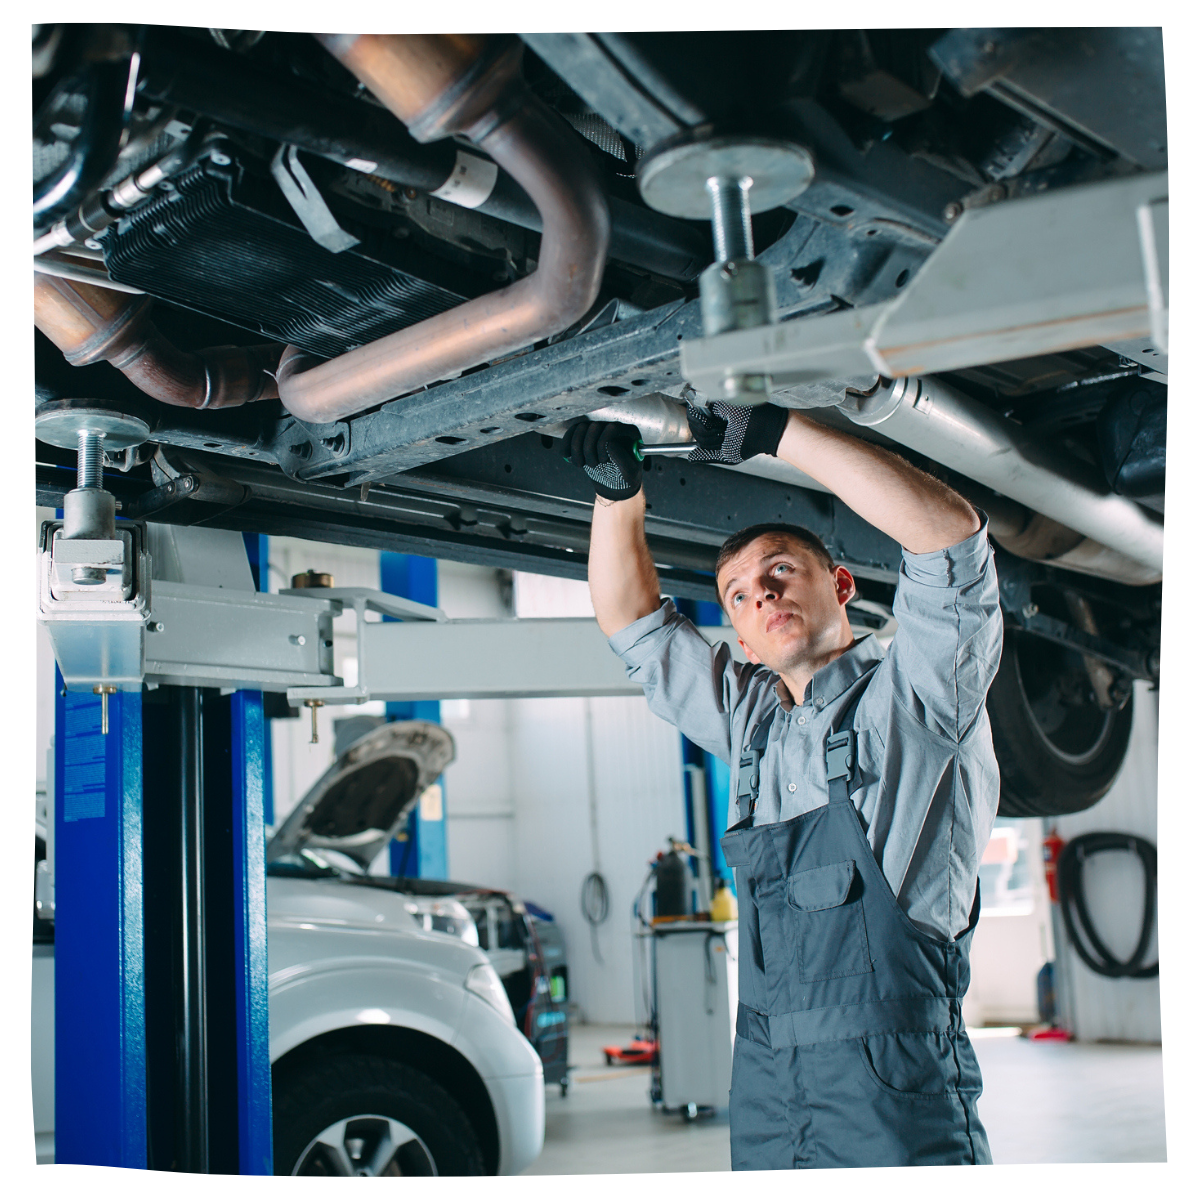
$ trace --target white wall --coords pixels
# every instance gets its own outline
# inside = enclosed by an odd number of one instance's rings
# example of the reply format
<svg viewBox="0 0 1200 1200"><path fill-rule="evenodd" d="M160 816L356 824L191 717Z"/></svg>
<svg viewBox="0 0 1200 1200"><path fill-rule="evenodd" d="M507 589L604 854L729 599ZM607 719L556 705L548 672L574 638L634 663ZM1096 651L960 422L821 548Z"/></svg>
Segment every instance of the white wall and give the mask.
<svg viewBox="0 0 1200 1200"><path fill-rule="evenodd" d="M448 857L452 878L507 888L553 912L562 930L568 958L571 996L583 1018L596 1022L635 1023L631 907L653 856L666 846L667 836L685 837L681 744L677 730L652 716L643 698L471 701L466 718L455 718L453 706L445 705L444 721L456 738L459 759L447 772ZM516 572L513 581L513 603L518 617L591 616L586 583ZM450 616L506 615L496 580L490 593L481 569L439 563L439 600ZM609 885L610 914L597 931L598 963L580 903L583 881L597 866ZM592 781L589 785L589 725L592 748ZM595 794L595 839L589 804ZM468 610L468 587L477 608Z"/></svg>
<svg viewBox="0 0 1200 1200"><path fill-rule="evenodd" d="M442 722L456 740L456 758L445 774L445 808L447 824L447 870L452 880L516 890L514 831L514 811L510 746L510 700L473 700L442 703ZM504 618L512 615L505 593L506 573L475 565L438 561L439 606L453 619Z"/></svg>
<svg viewBox="0 0 1200 1200"><path fill-rule="evenodd" d="M1159 980L1108 979L1089 970L1066 943L1058 948L1058 985L1060 1007L1066 1006L1067 1023L1079 1040L1161 1041ZM1053 821L1064 841L1089 831L1133 832L1157 845L1158 692L1141 682L1135 684L1133 728L1128 756L1111 792L1089 811ZM1142 912L1142 876L1140 862L1132 854L1116 853L1094 856L1085 868L1084 887L1096 930L1119 958L1127 957L1136 944ZM1190 796L1168 796L1168 803L1191 803ZM1158 955L1156 934L1148 953L1148 962Z"/></svg>
<svg viewBox="0 0 1200 1200"><path fill-rule="evenodd" d="M516 876L518 893L552 911L562 929L569 965L571 994L583 1019L595 1022L634 1023L632 906L652 859L670 836L685 838L681 742L677 731L651 714L642 698L513 700L512 746L516 820ZM583 881L595 869L606 878L610 902L609 918L597 928L595 948L580 906ZM594 768L595 838L591 822L587 748L589 708Z"/></svg>

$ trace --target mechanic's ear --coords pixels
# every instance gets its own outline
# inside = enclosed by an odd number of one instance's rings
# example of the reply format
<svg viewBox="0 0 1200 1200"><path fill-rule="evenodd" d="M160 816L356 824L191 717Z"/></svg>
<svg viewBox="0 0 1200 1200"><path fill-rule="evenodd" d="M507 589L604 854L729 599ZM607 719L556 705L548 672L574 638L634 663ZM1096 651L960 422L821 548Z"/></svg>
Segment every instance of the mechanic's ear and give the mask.
<svg viewBox="0 0 1200 1200"><path fill-rule="evenodd" d="M739 636L737 640L739 646L746 655L749 661L753 664L760 665L762 661L758 655L745 643L743 639Z"/></svg>
<svg viewBox="0 0 1200 1200"><path fill-rule="evenodd" d="M856 594L856 586L850 571L842 566L838 566L835 571L835 585L839 605L845 606Z"/></svg>

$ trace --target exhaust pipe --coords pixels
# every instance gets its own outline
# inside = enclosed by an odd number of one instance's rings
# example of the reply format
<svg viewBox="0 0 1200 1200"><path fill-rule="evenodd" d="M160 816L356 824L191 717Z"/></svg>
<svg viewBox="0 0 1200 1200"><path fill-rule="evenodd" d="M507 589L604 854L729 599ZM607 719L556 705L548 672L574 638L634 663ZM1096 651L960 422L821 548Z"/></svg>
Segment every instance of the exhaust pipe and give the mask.
<svg viewBox="0 0 1200 1200"><path fill-rule="evenodd" d="M1163 525L1137 504L1111 492L1097 469L1065 453L1036 443L1020 426L936 379L907 377L869 397L849 396L838 408L856 424L876 428L895 441L903 444L1109 549L1143 567L1154 579L1161 578L1163 561ZM1048 560L1096 573L1103 569L1105 556L1082 543ZM1145 576L1135 582L1152 582Z"/></svg>
<svg viewBox="0 0 1200 1200"><path fill-rule="evenodd" d="M231 407L278 396L272 372L279 356L278 343L246 347L215 347L187 354L165 338L149 318L150 297L138 297L57 276L34 273L35 324L63 353L68 363L77 367L107 360L148 396L170 405L199 409Z"/></svg>
<svg viewBox="0 0 1200 1200"><path fill-rule="evenodd" d="M559 333L584 316L596 299L608 251L610 224L605 196L589 157L570 128L529 91L519 73L521 44L512 40L491 48L486 38L470 35L318 35L318 39L407 126L416 140L426 142L457 133L466 135L522 186L541 213L543 228L537 271L519 281L323 363L294 346L285 349L277 372L279 395L286 410L303 421L328 424Z"/></svg>

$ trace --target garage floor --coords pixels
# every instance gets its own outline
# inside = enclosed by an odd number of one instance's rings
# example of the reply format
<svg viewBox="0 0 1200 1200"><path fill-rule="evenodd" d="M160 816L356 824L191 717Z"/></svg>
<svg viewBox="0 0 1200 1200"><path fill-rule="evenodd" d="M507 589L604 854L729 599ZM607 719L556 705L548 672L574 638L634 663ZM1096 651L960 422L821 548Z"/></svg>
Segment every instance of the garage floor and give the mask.
<svg viewBox="0 0 1200 1200"><path fill-rule="evenodd" d="M998 1165L1055 1162L1149 1162L1166 1160L1161 1049L1149 1046L1037 1043L1017 1037L984 1036L973 1039L986 1083L979 1109ZM601 1049L604 1044L626 1044L633 1033L628 1026L577 1025L571 1028L572 1089L564 1099L555 1088L546 1091L546 1142L542 1155L524 1174L588 1174L729 1170L728 1121L726 1112L687 1125L679 1115L656 1112L648 1101L649 1068L606 1067Z"/></svg>

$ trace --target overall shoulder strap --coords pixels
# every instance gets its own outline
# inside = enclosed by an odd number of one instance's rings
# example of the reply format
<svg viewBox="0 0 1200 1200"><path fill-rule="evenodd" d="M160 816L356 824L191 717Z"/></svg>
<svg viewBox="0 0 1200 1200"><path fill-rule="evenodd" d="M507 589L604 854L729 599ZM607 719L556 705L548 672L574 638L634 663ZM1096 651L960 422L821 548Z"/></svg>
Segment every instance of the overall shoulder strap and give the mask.
<svg viewBox="0 0 1200 1200"><path fill-rule="evenodd" d="M861 688L856 696L849 704L835 730L828 735L825 745L826 778L830 802L850 799L850 786L855 764L856 738L853 723L856 712L865 690Z"/></svg>
<svg viewBox="0 0 1200 1200"><path fill-rule="evenodd" d="M737 800L738 820L742 821L753 815L757 806L760 787L760 763L768 742L770 731L778 706L776 706L753 727L739 761Z"/></svg>

